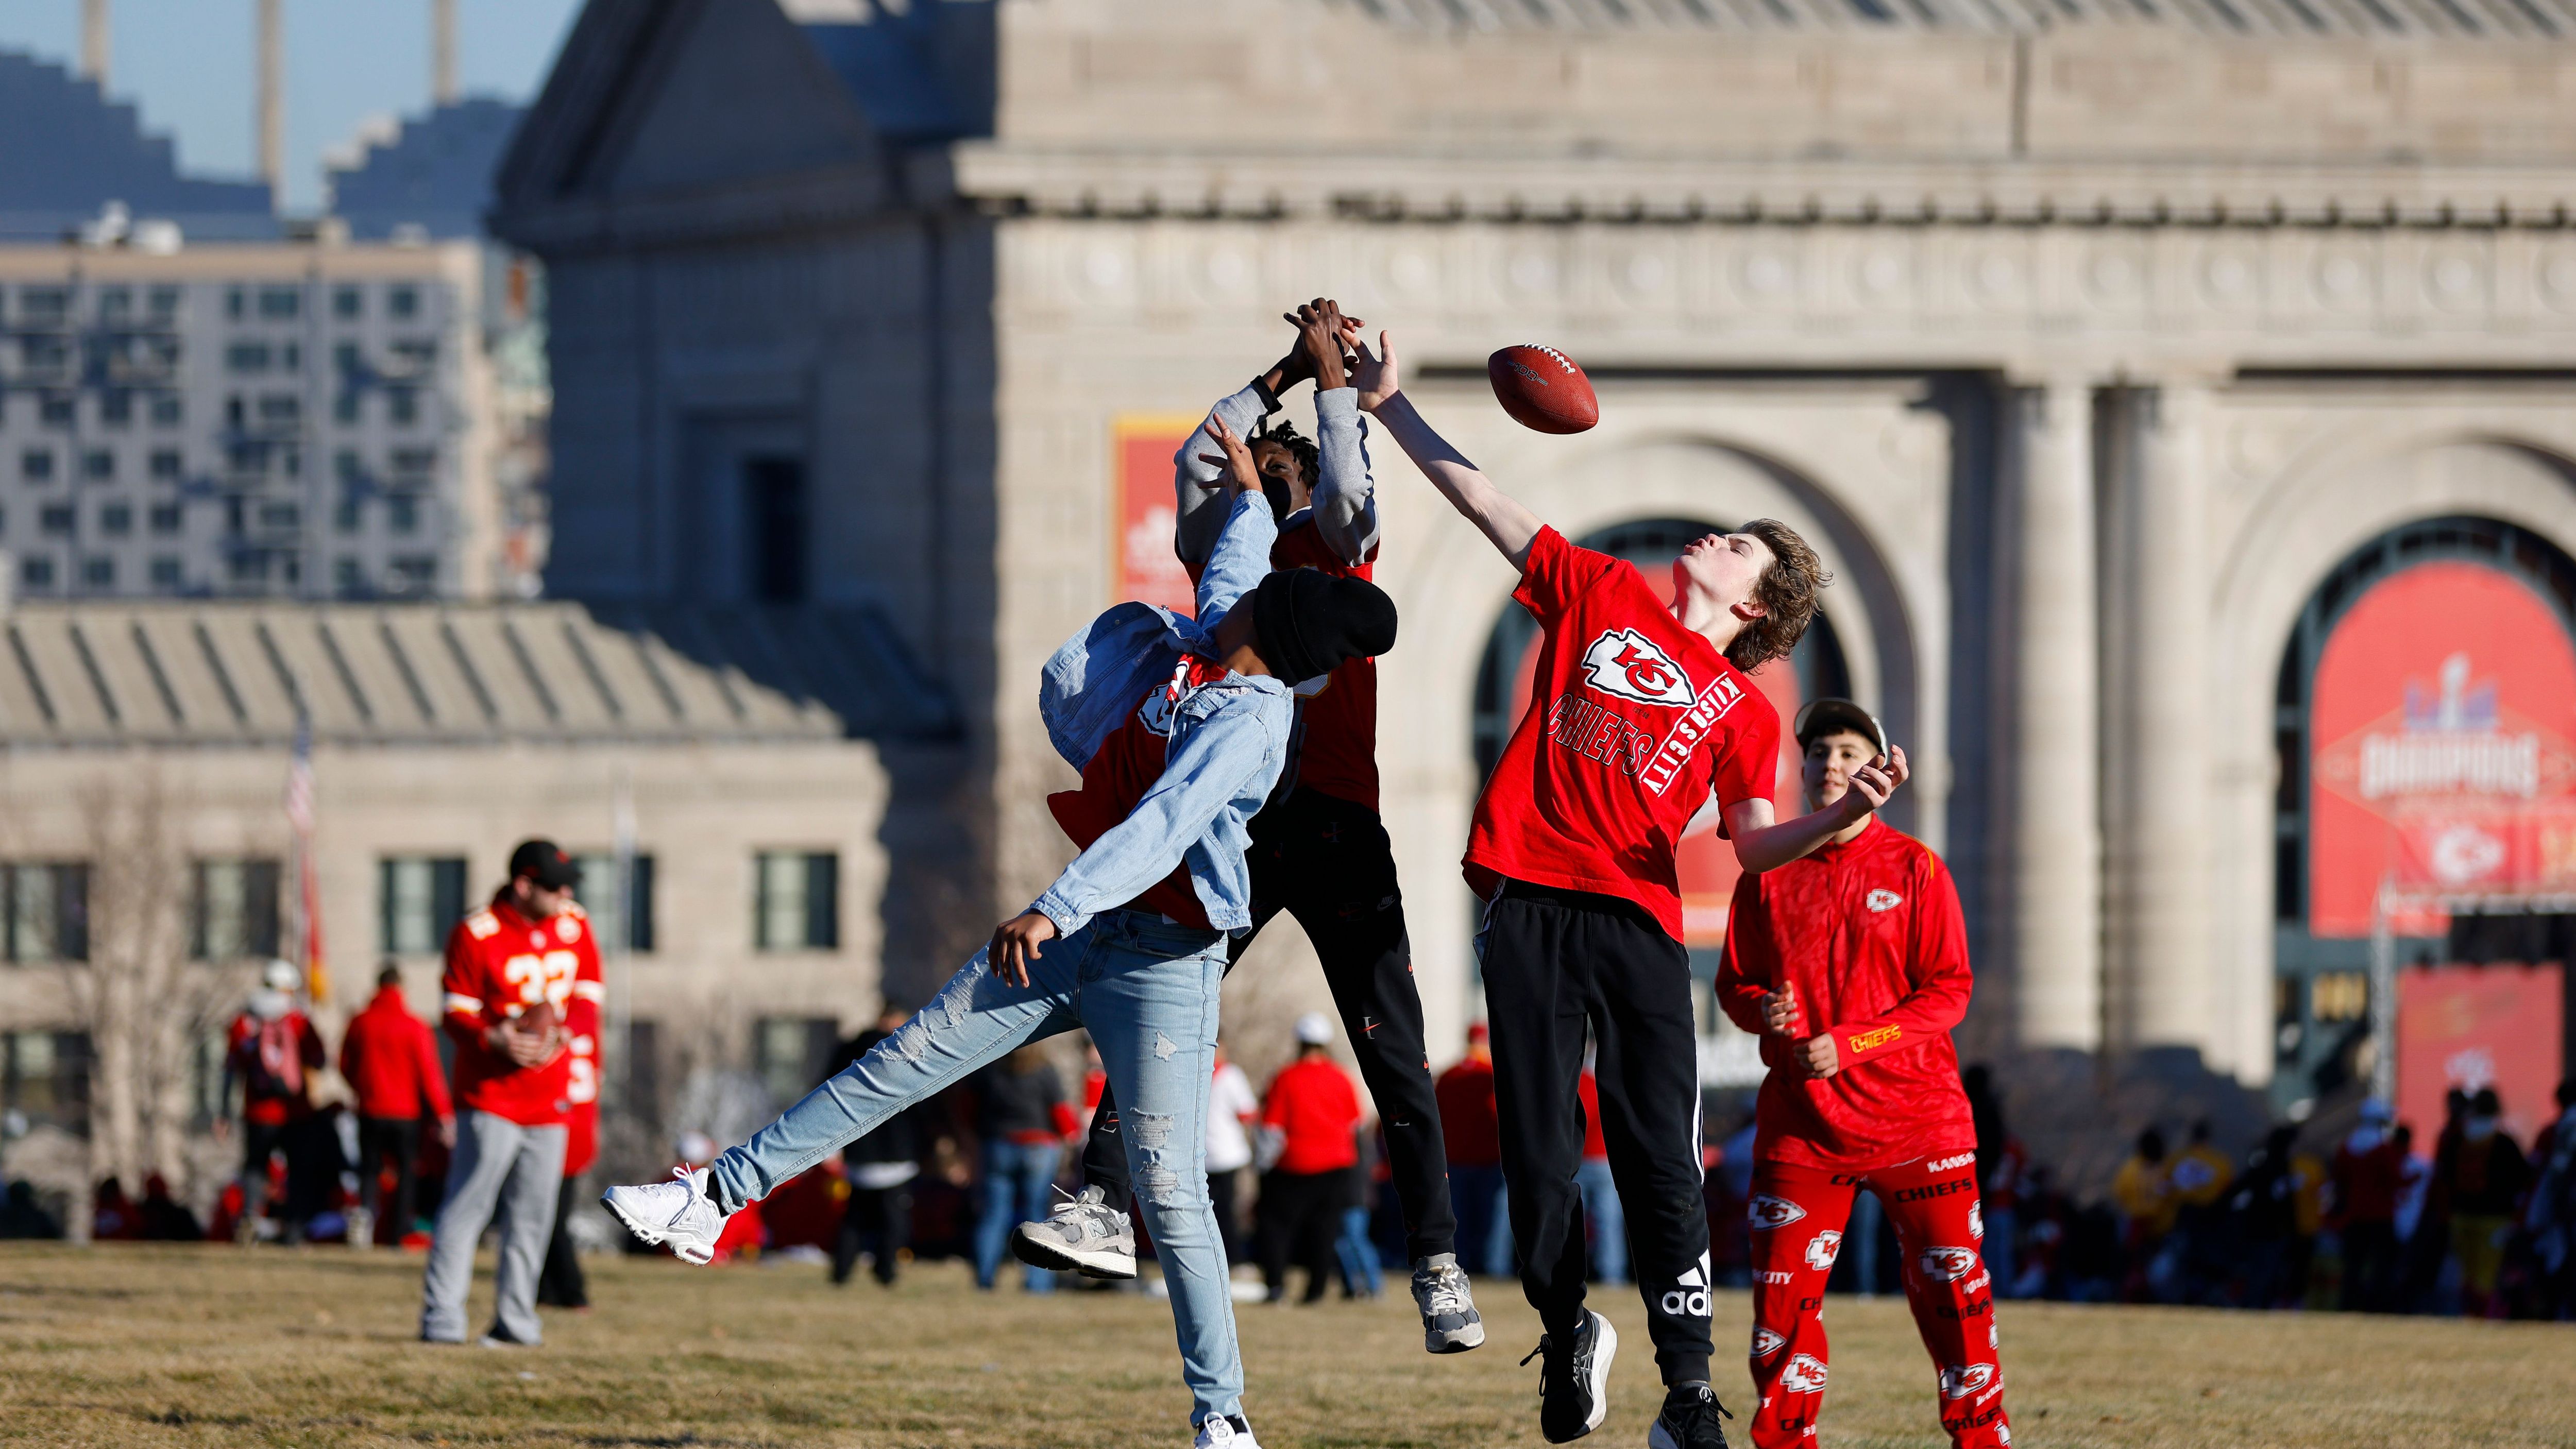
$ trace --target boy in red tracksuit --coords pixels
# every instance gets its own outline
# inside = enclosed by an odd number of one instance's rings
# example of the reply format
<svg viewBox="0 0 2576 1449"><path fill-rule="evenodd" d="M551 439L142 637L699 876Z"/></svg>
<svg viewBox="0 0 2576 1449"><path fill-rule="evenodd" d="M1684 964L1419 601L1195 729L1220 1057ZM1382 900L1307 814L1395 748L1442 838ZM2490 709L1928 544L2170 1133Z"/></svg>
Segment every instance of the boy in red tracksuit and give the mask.
<svg viewBox="0 0 2576 1449"><path fill-rule="evenodd" d="M1738 881L1716 995L1730 1019L1759 1037L1770 1072L1759 1091L1750 1231L1755 1286L1751 1368L1761 1398L1750 1427L1756 1449L1779 1449L1813 1438L1830 1363L1819 1309L1857 1188L1869 1187L1885 1204L1899 1238L1906 1295L1938 1375L1938 1412L1954 1446L2009 1445L1990 1278L1982 1258L1975 1129L1949 1032L1963 1018L1972 986L1957 892L1944 865L1929 848L1870 816L1802 859ZM1849 700L1817 699L1797 720L1808 802L1819 809L1844 795L1851 775L1885 750L1879 724Z"/></svg>
<svg viewBox="0 0 2576 1449"><path fill-rule="evenodd" d="M398 1244L414 1229L416 1166L424 1117L433 1122L442 1145L454 1148L455 1122L445 1075L429 1026L411 1013L404 998L400 967L388 961L379 972L377 994L350 1021L344 1033L339 1067L358 1100L361 1193L371 1215L390 1226L389 1241ZM379 1181L388 1158L396 1170L396 1185L389 1204L384 1198Z"/></svg>

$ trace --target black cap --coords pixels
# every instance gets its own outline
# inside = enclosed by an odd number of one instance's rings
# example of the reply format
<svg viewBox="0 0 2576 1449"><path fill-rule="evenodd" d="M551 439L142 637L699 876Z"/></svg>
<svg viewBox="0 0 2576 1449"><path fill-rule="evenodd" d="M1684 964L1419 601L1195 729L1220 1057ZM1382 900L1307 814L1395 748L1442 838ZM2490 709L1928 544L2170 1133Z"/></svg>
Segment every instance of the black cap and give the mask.
<svg viewBox="0 0 2576 1449"><path fill-rule="evenodd" d="M1835 697L1821 697L1804 705L1796 715L1793 729L1794 735L1802 751L1816 738L1835 733L1851 733L1872 741L1881 757L1890 753L1885 732L1876 718L1853 701Z"/></svg>
<svg viewBox="0 0 2576 1449"><path fill-rule="evenodd" d="M513 879L527 877L543 888L566 889L579 884L579 870L570 857L550 840L532 839L521 843L510 856L509 873Z"/></svg>
<svg viewBox="0 0 2576 1449"><path fill-rule="evenodd" d="M1253 596L1255 646L1274 675L1293 684L1325 675L1347 659L1379 656L1393 649L1397 632L1396 608L1384 593L1366 580L1326 574L1311 567L1274 572L1265 578Z"/></svg>

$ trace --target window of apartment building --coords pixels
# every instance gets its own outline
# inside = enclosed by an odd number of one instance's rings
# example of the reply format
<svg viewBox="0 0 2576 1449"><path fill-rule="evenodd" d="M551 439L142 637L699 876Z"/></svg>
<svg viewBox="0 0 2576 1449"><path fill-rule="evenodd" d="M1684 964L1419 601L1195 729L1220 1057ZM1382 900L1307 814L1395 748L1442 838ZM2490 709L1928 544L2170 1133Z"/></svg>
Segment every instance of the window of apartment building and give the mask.
<svg viewBox="0 0 2576 1449"><path fill-rule="evenodd" d="M387 295L387 314L395 320L410 320L418 316L420 308L420 296L418 287L405 284L389 288Z"/></svg>
<svg viewBox="0 0 2576 1449"><path fill-rule="evenodd" d="M301 290L293 287L266 287L261 289L258 300L260 317L270 320L293 320L300 315Z"/></svg>
<svg viewBox="0 0 2576 1449"><path fill-rule="evenodd" d="M364 308L363 291L360 287L348 285L334 287L332 297L332 310L335 317L342 320L352 320L362 317Z"/></svg>
<svg viewBox="0 0 2576 1449"><path fill-rule="evenodd" d="M591 917L602 952L624 949L648 954L654 950L653 911L654 857L640 853L633 858L632 890L622 901L615 856L606 852L576 855L575 861L581 877L575 893Z"/></svg>
<svg viewBox="0 0 2576 1449"><path fill-rule="evenodd" d="M39 531L50 536L68 536L74 531L76 523L76 510L72 504L47 504L39 510Z"/></svg>
<svg viewBox="0 0 2576 1449"><path fill-rule="evenodd" d="M418 423L420 411L418 390L406 387L386 389L388 419L393 425L408 427Z"/></svg>
<svg viewBox="0 0 2576 1449"><path fill-rule="evenodd" d="M102 425L112 427L124 427L131 424L133 413L133 395L125 389L115 389L102 394L100 402L100 418Z"/></svg>
<svg viewBox="0 0 2576 1449"><path fill-rule="evenodd" d="M796 1101L818 1083L838 1044L838 1023L836 1018L760 1018L753 1023L753 1068L774 1102L782 1105Z"/></svg>
<svg viewBox="0 0 2576 1449"><path fill-rule="evenodd" d="M165 555L152 558L149 564L149 577L154 590L162 592L175 592L183 587L182 561L178 557Z"/></svg>
<svg viewBox="0 0 2576 1449"><path fill-rule="evenodd" d="M362 501L353 490L344 489L333 505L332 521L335 531L344 535L356 534L363 529Z"/></svg>
<svg viewBox="0 0 2576 1449"><path fill-rule="evenodd" d="M183 400L180 394L172 392L154 394L151 403L151 422L156 426L176 426L183 423L185 413Z"/></svg>
<svg viewBox="0 0 2576 1449"><path fill-rule="evenodd" d="M179 449L156 449L149 455L147 469L150 477L157 481L176 482L184 477L184 455Z"/></svg>
<svg viewBox="0 0 2576 1449"><path fill-rule="evenodd" d="M838 858L835 853L763 852L756 856L755 947L764 950L838 949L837 912Z"/></svg>
<svg viewBox="0 0 2576 1449"><path fill-rule="evenodd" d="M155 322L166 322L174 320L180 308L182 295L181 288L174 286L154 286L148 294L147 312Z"/></svg>
<svg viewBox="0 0 2576 1449"><path fill-rule="evenodd" d="M55 584L55 566L52 557L41 555L29 555L21 559L18 572L18 580L22 588L32 592L50 591Z"/></svg>
<svg viewBox="0 0 2576 1449"><path fill-rule="evenodd" d="M87 1122L91 1040L86 1033L28 1030L0 1033L0 1107L29 1121L77 1131Z"/></svg>
<svg viewBox="0 0 2576 1449"><path fill-rule="evenodd" d="M290 500L262 501L258 511L258 521L261 528L273 530L292 530L300 527L300 504Z"/></svg>
<svg viewBox="0 0 2576 1449"><path fill-rule="evenodd" d="M92 449L84 452L82 456L82 474L85 479L95 482L112 480L116 474L116 455L112 450Z"/></svg>
<svg viewBox="0 0 2576 1449"><path fill-rule="evenodd" d="M88 866L82 863L53 862L0 865L0 958L21 963L88 960Z"/></svg>
<svg viewBox="0 0 2576 1449"><path fill-rule="evenodd" d="M54 476L55 458L51 450L32 449L22 451L20 465L22 480L33 483L50 482Z"/></svg>
<svg viewBox="0 0 2576 1449"><path fill-rule="evenodd" d="M258 417L261 424L268 427L292 427L301 423L301 399L295 394L267 394L258 399Z"/></svg>
<svg viewBox="0 0 2576 1449"><path fill-rule="evenodd" d="M227 319L238 320L243 319L247 313L247 291L244 287L235 286L227 289L225 307Z"/></svg>
<svg viewBox="0 0 2576 1449"><path fill-rule="evenodd" d="M90 589L111 589L115 586L116 566L114 558L107 556L90 556L83 560L81 570L84 587Z"/></svg>
<svg viewBox="0 0 2576 1449"><path fill-rule="evenodd" d="M271 364L271 349L265 341L251 340L237 340L227 345L225 355L227 370L239 373L254 373L266 371Z"/></svg>
<svg viewBox="0 0 2576 1449"><path fill-rule="evenodd" d="M335 593L342 597L362 597L366 591L366 582L361 561L354 557L343 556L335 559L333 566L333 585Z"/></svg>
<svg viewBox="0 0 2576 1449"><path fill-rule="evenodd" d="M133 308L133 294L128 286L108 286L100 288L97 294L98 315L102 322L113 324L126 322L131 319Z"/></svg>
<svg viewBox="0 0 2576 1449"><path fill-rule="evenodd" d="M41 396L39 403L39 420L42 425L67 428L74 425L76 418L76 400L72 393L48 393Z"/></svg>
<svg viewBox="0 0 2576 1449"><path fill-rule="evenodd" d="M806 470L802 459L787 457L756 457L742 463L743 503L750 556L747 562L755 596L763 602L800 603L806 595Z"/></svg>
<svg viewBox="0 0 2576 1449"><path fill-rule="evenodd" d="M300 583L301 567L301 554L290 549L277 551L282 582L291 587Z"/></svg>
<svg viewBox="0 0 2576 1449"><path fill-rule="evenodd" d="M227 428L237 431L243 429L247 425L248 415L248 405L246 399L237 393L227 397L225 404L225 420Z"/></svg>
<svg viewBox="0 0 2576 1449"><path fill-rule="evenodd" d="M399 369L414 375L427 371L435 364L437 353L437 341L433 338L401 339L392 343L390 350Z"/></svg>
<svg viewBox="0 0 2576 1449"><path fill-rule="evenodd" d="M345 388L335 395L333 403L333 417L335 422L345 425L355 425L361 421L361 394L353 388Z"/></svg>
<svg viewBox="0 0 2576 1449"><path fill-rule="evenodd" d="M24 326L60 326L68 319L69 293L65 288L49 286L30 286L20 288L18 295L19 319Z"/></svg>
<svg viewBox="0 0 2576 1449"><path fill-rule="evenodd" d="M175 503L159 503L151 506L148 512L148 527L152 533L162 535L175 534L182 531L184 516L183 505Z"/></svg>
<svg viewBox="0 0 2576 1449"><path fill-rule="evenodd" d="M398 479L417 482L427 481L437 471L438 453L435 448L398 448L391 451L389 458L390 470Z"/></svg>
<svg viewBox="0 0 2576 1449"><path fill-rule="evenodd" d="M386 496L388 529L399 536L417 533L420 519L420 500L418 495L410 493L391 493Z"/></svg>
<svg viewBox="0 0 2576 1449"><path fill-rule="evenodd" d="M362 483L367 476L363 456L354 450L342 449L335 453L333 461L333 477L345 486Z"/></svg>
<svg viewBox="0 0 2576 1449"><path fill-rule="evenodd" d="M449 930L465 913L466 860L455 857L410 856L384 858L380 862L380 950L393 954L427 954L442 950Z"/></svg>
<svg viewBox="0 0 2576 1449"><path fill-rule="evenodd" d="M294 445L289 444L279 449L279 458L283 474L290 479L300 477L301 450Z"/></svg>
<svg viewBox="0 0 2576 1449"><path fill-rule="evenodd" d="M425 592L434 584L438 564L434 556L407 554L393 556L388 562L388 584L391 591L407 593Z"/></svg>
<svg viewBox="0 0 2576 1449"><path fill-rule="evenodd" d="M133 509L129 503L117 502L103 505L98 512L98 525L100 534L111 537L123 537L131 534L133 526Z"/></svg>
<svg viewBox="0 0 2576 1449"><path fill-rule="evenodd" d="M238 536L244 532L246 523L246 500L238 495L223 500L225 521L224 528L228 535Z"/></svg>
<svg viewBox="0 0 2576 1449"><path fill-rule="evenodd" d="M191 959L203 961L225 961L248 957L275 957L279 948L280 866L275 859L200 860L193 863L189 926Z"/></svg>

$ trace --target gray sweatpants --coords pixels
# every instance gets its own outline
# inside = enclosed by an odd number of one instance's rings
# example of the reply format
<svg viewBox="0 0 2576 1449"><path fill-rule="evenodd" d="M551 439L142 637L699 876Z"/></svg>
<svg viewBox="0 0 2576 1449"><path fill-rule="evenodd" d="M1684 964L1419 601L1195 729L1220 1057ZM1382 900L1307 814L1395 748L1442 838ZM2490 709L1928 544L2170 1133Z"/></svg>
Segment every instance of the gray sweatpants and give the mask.
<svg viewBox="0 0 2576 1449"><path fill-rule="evenodd" d="M463 1342L475 1250L485 1227L498 1219L499 1233L495 1326L525 1345L541 1342L542 1331L533 1300L551 1234L567 1144L567 1129L561 1125L526 1127L483 1111L462 1113L426 1268L421 1337L432 1342Z"/></svg>

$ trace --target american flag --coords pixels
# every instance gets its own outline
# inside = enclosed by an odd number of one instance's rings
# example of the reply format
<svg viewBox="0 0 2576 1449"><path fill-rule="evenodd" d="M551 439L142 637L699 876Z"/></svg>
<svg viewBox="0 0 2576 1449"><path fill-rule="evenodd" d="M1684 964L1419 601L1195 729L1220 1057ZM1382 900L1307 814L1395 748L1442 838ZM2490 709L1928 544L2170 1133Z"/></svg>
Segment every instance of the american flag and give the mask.
<svg viewBox="0 0 2576 1449"><path fill-rule="evenodd" d="M285 814L296 835L300 885L302 938L298 963L305 972L309 996L317 1003L327 999L328 975L325 967L314 844L315 817L315 792L309 719L299 718L284 801Z"/></svg>

